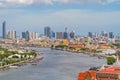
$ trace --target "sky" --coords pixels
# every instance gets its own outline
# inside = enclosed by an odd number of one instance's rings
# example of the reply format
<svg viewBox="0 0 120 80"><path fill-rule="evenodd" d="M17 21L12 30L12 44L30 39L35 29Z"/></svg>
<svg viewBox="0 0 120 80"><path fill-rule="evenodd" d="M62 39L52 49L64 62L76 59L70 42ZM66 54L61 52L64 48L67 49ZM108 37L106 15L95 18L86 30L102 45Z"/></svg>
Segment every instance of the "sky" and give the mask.
<svg viewBox="0 0 120 80"><path fill-rule="evenodd" d="M6 21L7 26L7 30L16 30L19 35L21 35L21 32L23 32L27 30L37 32L40 34L43 34L44 28L46 26L50 26L52 30L56 32L59 31L64 31L65 27L67 27L70 32L73 30L79 35L85 35L89 32L100 32L103 30L107 32L113 32L117 34L119 34L120 32L120 0L0 0L0 19L1 29L2 27L2 22L5 21Z"/></svg>

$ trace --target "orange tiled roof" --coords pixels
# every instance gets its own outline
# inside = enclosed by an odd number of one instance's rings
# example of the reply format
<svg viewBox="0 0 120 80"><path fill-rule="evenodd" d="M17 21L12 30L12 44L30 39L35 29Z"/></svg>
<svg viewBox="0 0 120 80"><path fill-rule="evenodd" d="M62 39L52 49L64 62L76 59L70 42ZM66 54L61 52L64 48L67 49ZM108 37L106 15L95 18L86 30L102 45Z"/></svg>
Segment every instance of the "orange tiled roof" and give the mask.
<svg viewBox="0 0 120 80"><path fill-rule="evenodd" d="M115 73L120 74L120 66L114 66L110 67L106 69L101 70L98 72L102 72L111 73Z"/></svg>
<svg viewBox="0 0 120 80"><path fill-rule="evenodd" d="M95 80L96 76L96 72L92 71L87 71L83 72L80 72L78 76L78 80L86 80L86 77L89 77L90 80Z"/></svg>

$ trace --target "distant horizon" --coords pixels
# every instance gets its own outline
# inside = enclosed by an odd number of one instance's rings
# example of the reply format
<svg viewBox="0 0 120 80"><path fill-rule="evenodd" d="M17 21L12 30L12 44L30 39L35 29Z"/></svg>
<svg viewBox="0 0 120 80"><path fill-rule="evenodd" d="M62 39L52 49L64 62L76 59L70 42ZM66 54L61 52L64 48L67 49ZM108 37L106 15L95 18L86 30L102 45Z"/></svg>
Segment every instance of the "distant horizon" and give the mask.
<svg viewBox="0 0 120 80"><path fill-rule="evenodd" d="M99 32L99 33L103 30L107 32L113 32L116 34L120 34L120 1L118 0L1 0L0 3L0 23L2 27L2 21L6 21L7 30L12 29L16 30L17 32L17 34L21 35L21 31L22 32L27 30L37 32L40 34L43 34L44 28L46 26L50 26L52 30L56 32L58 31L63 32L65 27L67 27L69 31L75 30L73 31L75 31L77 35L87 35L88 32L94 32L92 33ZM1 36L1 32L0 30L0 34Z"/></svg>

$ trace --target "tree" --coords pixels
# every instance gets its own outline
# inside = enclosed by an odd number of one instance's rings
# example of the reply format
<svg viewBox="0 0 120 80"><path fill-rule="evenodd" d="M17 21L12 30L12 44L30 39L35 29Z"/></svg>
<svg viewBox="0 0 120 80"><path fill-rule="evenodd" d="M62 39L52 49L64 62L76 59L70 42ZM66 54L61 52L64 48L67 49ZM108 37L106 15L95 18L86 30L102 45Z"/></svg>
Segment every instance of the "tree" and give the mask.
<svg viewBox="0 0 120 80"><path fill-rule="evenodd" d="M113 57L107 57L107 64L110 65L114 65L112 64L116 62L116 59Z"/></svg>

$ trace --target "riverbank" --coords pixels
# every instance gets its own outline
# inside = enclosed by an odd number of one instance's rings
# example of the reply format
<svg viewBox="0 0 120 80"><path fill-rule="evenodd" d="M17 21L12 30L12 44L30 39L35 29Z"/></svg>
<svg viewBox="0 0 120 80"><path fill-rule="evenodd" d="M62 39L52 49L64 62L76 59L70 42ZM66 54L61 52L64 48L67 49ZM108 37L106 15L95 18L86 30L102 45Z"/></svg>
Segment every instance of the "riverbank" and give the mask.
<svg viewBox="0 0 120 80"><path fill-rule="evenodd" d="M8 68L6 69L11 68L16 68L24 65L28 63L33 64L33 63L37 63L44 58L41 56L41 58L39 54L37 56L31 59L26 59L26 60L14 63L2 66L0 66L0 69L4 69Z"/></svg>
<svg viewBox="0 0 120 80"><path fill-rule="evenodd" d="M11 67L9 66L20 66L33 60L31 59L27 59L29 60L22 61L15 63L2 66L0 66L0 69L9 68Z"/></svg>
<svg viewBox="0 0 120 80"><path fill-rule="evenodd" d="M60 49L54 48L50 48L54 50L67 51L68 52L82 54L80 53L91 56L92 57L98 57L99 59L103 58L107 58L109 56L102 53L94 53L90 51L81 51L83 50L79 51L67 49L62 49L58 48Z"/></svg>
<svg viewBox="0 0 120 80"><path fill-rule="evenodd" d="M35 62L33 61L37 58L38 61L38 56L40 56L40 53L38 51L23 47L19 47L21 46L17 47L10 45L3 45L5 46L0 46L0 69L9 68L15 68L19 66L21 66L29 62Z"/></svg>

